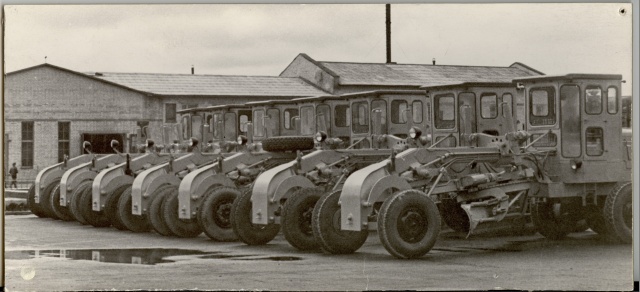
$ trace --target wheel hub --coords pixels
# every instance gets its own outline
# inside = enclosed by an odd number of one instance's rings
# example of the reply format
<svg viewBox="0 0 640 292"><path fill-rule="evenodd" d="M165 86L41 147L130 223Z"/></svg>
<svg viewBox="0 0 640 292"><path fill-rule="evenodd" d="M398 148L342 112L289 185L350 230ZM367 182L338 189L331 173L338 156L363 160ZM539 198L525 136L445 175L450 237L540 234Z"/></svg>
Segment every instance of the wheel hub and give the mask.
<svg viewBox="0 0 640 292"><path fill-rule="evenodd" d="M404 240L408 242L413 243L420 241L426 234L427 230L427 219L425 215L419 209L411 208L406 210L401 213L398 219L398 230L400 237Z"/></svg>
<svg viewBox="0 0 640 292"><path fill-rule="evenodd" d="M304 209L299 215L299 227L302 232L307 235L312 235L312 229L311 224L313 209L313 205L312 207Z"/></svg>
<svg viewBox="0 0 640 292"><path fill-rule="evenodd" d="M215 215L216 213L214 220L218 226L220 226L224 228L228 228L231 226L230 217L232 207L232 203L228 202L224 202L217 206L215 210L216 210Z"/></svg>

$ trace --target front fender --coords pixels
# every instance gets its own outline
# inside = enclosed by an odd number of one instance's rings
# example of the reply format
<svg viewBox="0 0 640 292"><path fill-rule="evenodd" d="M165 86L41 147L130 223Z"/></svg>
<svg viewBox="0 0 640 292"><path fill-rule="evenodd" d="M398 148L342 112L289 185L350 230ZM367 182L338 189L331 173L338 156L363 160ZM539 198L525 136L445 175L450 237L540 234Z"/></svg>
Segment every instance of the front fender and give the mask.
<svg viewBox="0 0 640 292"><path fill-rule="evenodd" d="M281 182L290 177L298 176L295 170L296 161L295 160L277 166L265 171L257 177L253 185L251 198L252 204L252 222L255 224L268 224L268 218L275 210L279 205L279 201L271 201L270 197L277 192L277 188ZM263 210L269 214L266 215L262 214ZM273 210L273 212L268 212L268 210Z"/></svg>
<svg viewBox="0 0 640 292"><path fill-rule="evenodd" d="M81 167L76 167L66 172L61 180L60 193L60 197L61 205L66 206L67 196L72 191L82 182L88 180L93 180L100 171L111 166L115 166L115 165L123 162L126 158L125 156L118 154L111 154L96 159L95 164L89 163Z"/></svg>
<svg viewBox="0 0 640 292"><path fill-rule="evenodd" d="M141 206L146 206L148 200L150 204L149 194L147 191L147 189L154 179L165 175L168 173L167 169L168 163L164 163L153 167L140 173L134 180L132 184L132 189L131 193L132 199L132 214L137 215L142 215L143 211Z"/></svg>
<svg viewBox="0 0 640 292"><path fill-rule="evenodd" d="M212 164L201 168L190 173L184 177L179 186L179 192L178 197L179 201L179 205L185 212L179 212L179 219L191 219L195 218L197 208L204 198L204 194L211 188L215 186L234 186L233 181L224 175L216 173L217 164Z"/></svg>
<svg viewBox="0 0 640 292"><path fill-rule="evenodd" d="M68 183L76 178L80 174L85 172L89 172L88 170L91 165L91 162L86 162L77 166L73 167L66 171L62 175L60 182L60 206L67 206L67 192L73 190L68 188Z"/></svg>
<svg viewBox="0 0 640 292"><path fill-rule="evenodd" d="M38 173L35 180L35 202L39 204L39 199L40 193L45 187L55 181L60 180L65 171L72 167L91 161L93 155L81 155L68 160L65 168L64 163L58 163L45 168Z"/></svg>

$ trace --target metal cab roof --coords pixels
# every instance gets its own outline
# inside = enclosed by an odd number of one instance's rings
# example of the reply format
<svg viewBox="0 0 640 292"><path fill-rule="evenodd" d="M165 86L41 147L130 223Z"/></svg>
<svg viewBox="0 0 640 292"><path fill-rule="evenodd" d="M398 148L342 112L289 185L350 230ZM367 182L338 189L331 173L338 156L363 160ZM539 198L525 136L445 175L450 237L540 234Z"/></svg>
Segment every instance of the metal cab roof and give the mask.
<svg viewBox="0 0 640 292"><path fill-rule="evenodd" d="M512 87L514 86L513 82L463 82L461 83L455 83L443 85L425 86L419 88L427 90L446 89L456 88L479 87Z"/></svg>
<svg viewBox="0 0 640 292"><path fill-rule="evenodd" d="M568 80L577 79L591 79L614 80L622 80L622 75L618 74L596 74L574 73L563 75L550 75L538 76L515 78L513 79L513 83L520 82L535 81L533 82L540 81Z"/></svg>

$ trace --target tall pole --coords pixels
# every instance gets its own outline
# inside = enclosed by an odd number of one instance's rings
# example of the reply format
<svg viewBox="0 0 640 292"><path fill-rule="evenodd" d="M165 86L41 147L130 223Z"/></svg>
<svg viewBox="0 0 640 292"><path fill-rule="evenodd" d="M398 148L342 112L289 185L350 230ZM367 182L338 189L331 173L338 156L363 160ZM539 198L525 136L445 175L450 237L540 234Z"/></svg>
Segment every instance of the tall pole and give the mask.
<svg viewBox="0 0 640 292"><path fill-rule="evenodd" d="M391 56L391 11L390 4L386 4L386 63L392 63Z"/></svg>

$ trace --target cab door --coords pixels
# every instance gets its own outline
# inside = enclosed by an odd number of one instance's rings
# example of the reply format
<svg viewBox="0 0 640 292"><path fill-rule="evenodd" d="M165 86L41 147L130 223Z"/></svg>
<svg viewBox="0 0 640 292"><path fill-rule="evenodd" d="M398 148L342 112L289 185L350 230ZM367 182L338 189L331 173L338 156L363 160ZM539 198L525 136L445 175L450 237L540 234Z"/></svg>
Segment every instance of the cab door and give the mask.
<svg viewBox="0 0 640 292"><path fill-rule="evenodd" d="M470 92L462 92L458 94L458 125L459 133L458 138L461 146L469 146L467 141L463 137L466 135L472 134L477 132L476 98L474 93Z"/></svg>
<svg viewBox="0 0 640 292"><path fill-rule="evenodd" d="M584 105L582 130L583 136L584 160L602 160L607 161L620 159L620 148L621 142L620 119L621 119L617 105L617 90L611 90L606 84L591 82L584 82L581 87L582 101ZM616 95L610 103L608 100L608 95Z"/></svg>

